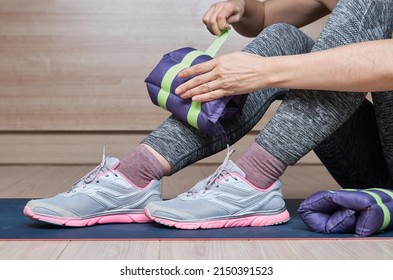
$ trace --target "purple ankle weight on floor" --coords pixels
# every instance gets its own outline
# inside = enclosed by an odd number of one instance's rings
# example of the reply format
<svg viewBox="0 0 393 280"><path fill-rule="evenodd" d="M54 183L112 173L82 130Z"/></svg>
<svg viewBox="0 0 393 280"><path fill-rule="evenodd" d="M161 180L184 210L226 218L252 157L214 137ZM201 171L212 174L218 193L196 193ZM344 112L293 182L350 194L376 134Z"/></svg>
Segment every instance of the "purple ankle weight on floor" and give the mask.
<svg viewBox="0 0 393 280"><path fill-rule="evenodd" d="M321 191L314 194L305 199L301 204L298 210L298 214L305 224L314 231L324 233L354 233L359 236L370 236L379 232L393 230L393 190L374 188L372 189L346 189L334 191Z"/></svg>

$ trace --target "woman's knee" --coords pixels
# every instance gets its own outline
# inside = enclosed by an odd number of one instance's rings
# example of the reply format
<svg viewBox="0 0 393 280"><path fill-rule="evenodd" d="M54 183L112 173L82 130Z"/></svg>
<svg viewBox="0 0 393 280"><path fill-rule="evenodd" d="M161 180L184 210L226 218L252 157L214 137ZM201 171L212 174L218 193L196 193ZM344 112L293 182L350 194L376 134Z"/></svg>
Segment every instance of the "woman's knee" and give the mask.
<svg viewBox="0 0 393 280"><path fill-rule="evenodd" d="M393 5L392 1L388 0L371 1L367 0L357 0L351 1L341 0L333 11L317 40L312 51L314 52L366 41L375 40L387 39L392 37L393 27Z"/></svg>
<svg viewBox="0 0 393 280"><path fill-rule="evenodd" d="M288 38L299 34L306 34L298 28L290 24L284 23L277 23L269 26L264 29L259 35L260 36L266 35L267 36L272 36L277 35L281 37L283 36Z"/></svg>

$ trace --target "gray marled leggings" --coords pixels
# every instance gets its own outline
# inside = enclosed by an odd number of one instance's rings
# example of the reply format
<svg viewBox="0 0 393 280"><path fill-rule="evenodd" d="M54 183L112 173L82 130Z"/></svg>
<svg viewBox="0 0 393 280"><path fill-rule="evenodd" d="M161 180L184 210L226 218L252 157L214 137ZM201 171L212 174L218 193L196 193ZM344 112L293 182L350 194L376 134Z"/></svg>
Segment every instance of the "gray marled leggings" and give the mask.
<svg viewBox="0 0 393 280"><path fill-rule="evenodd" d="M283 98L282 104L269 122L256 138L256 142L262 146L272 154L290 165L295 164L300 158L313 149L337 181L344 187L393 187L391 180L393 174L393 93L373 93L373 105L365 99L365 93L344 93L321 91L274 89L265 89L249 94L241 115L230 120L226 120L223 125L227 133L226 137L211 137L203 134L197 130L182 123L173 117L168 118L142 142L149 145L166 158L175 172L192 163L225 149L227 144L232 144L249 132L258 122L274 100ZM264 56L290 55L323 50L357 42L390 38L393 30L393 0L341 0L331 15L319 38L315 43L305 34L298 29L286 24L276 24L267 28L243 50Z"/></svg>

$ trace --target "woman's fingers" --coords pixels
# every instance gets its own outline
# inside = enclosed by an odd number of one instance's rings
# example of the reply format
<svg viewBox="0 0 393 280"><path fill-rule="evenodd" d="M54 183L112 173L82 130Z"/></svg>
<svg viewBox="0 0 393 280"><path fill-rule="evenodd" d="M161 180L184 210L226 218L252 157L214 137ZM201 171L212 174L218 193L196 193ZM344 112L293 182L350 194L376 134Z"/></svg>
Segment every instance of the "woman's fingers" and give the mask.
<svg viewBox="0 0 393 280"><path fill-rule="evenodd" d="M232 3L228 2L218 2L220 3L213 4L208 10L205 14L202 20L203 22L211 33L218 36L224 31L230 29L230 24L228 23L228 19L231 18L233 23L237 21L233 19L235 18L239 19L241 17L236 16L239 12Z"/></svg>
<svg viewBox="0 0 393 280"><path fill-rule="evenodd" d="M182 98L192 98L196 101L208 101L219 98L223 96L228 96L248 93L264 87L264 78L266 67L258 67L258 65L264 65L267 63L261 63L266 59L257 55L240 52L228 54L203 63L198 64L182 71L179 75L180 78L194 77L178 87L175 92Z"/></svg>
<svg viewBox="0 0 393 280"><path fill-rule="evenodd" d="M211 75L205 75L200 75L188 81L177 88L175 92L178 95L182 98L190 98L196 95L206 93L212 91L211 84L208 83L212 81Z"/></svg>
<svg viewBox="0 0 393 280"><path fill-rule="evenodd" d="M179 78L185 78L195 76L195 77L189 80L178 87L174 92L183 98L188 98L192 97L195 91L199 92L201 91L196 89L202 85L203 85L208 92L208 89L206 83L214 79L215 77L212 71L215 67L215 59L209 61L195 65L189 68L182 70L178 75Z"/></svg>

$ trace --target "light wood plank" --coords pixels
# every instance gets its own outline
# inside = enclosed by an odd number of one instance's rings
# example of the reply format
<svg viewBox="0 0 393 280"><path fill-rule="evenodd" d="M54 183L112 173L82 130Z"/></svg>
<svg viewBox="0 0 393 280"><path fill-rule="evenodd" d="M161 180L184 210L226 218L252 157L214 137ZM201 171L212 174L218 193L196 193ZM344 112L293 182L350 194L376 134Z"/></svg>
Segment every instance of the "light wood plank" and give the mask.
<svg viewBox="0 0 393 280"><path fill-rule="evenodd" d="M93 133L78 133L80 134L68 133L45 134L39 133L22 133L18 134L8 133L3 133L0 138L1 143L0 148L0 161L4 164L63 164L96 164L100 162L102 150L105 144L108 155L115 156L121 158L127 151L138 144L143 138L144 134L121 133L119 134Z"/></svg>
<svg viewBox="0 0 393 280"><path fill-rule="evenodd" d="M57 259L66 246L68 245L69 241L0 241L0 260L48 260Z"/></svg>
<svg viewBox="0 0 393 280"><path fill-rule="evenodd" d="M393 259L393 241L389 240L318 240L277 240L272 239L268 240L217 240L203 241L195 240L191 242L187 241L161 241L161 259L168 260L184 259L201 260L205 259L222 260L253 260L347 260L389 260Z"/></svg>
<svg viewBox="0 0 393 280"><path fill-rule="evenodd" d="M93 166L0 166L0 175L3 179L0 185L0 198L34 198L51 197L59 193L67 190L78 180L93 168ZM282 190L285 198L304 198L317 191L326 189L330 190L339 189L338 185L329 174L323 166L296 166L289 167L282 177L283 186ZM213 173L217 166L211 165L196 164L188 167L173 175L163 178L161 191L163 198L168 199L176 196L181 193L188 191L195 183Z"/></svg>
<svg viewBox="0 0 393 280"><path fill-rule="evenodd" d="M130 150L141 142L147 134L145 133L122 132L112 133L70 133L9 133L0 133L0 164L90 164L95 165L99 163L103 146L106 145L106 154L121 158ZM242 155L257 136L257 132L252 132L230 147L236 151L232 159L235 160ZM205 163L220 164L225 157L226 150L202 160L201 162ZM304 157L298 162L304 164L320 164L320 160L311 152Z"/></svg>
<svg viewBox="0 0 393 280"><path fill-rule="evenodd" d="M258 253L258 259L261 259L281 260L285 259L292 260L302 259L302 255L305 253L292 248L298 246L297 244L301 242L294 241L290 240L254 240L256 241L251 241L255 249Z"/></svg>
<svg viewBox="0 0 393 280"><path fill-rule="evenodd" d="M187 259L198 260L218 260L222 259L227 260L231 260L258 259L259 255L258 251L255 248L254 243L246 240L234 240L224 241L220 240L214 241L206 241L193 240L191 243L188 239L183 241L161 241L160 259L165 260Z"/></svg>
<svg viewBox="0 0 393 280"><path fill-rule="evenodd" d="M160 245L159 241L148 241L144 240L132 241L120 241L122 240L114 241L105 240L101 241L71 241L59 257L60 260L87 260L91 259L96 260L118 260L122 259L139 260L155 260L159 259Z"/></svg>
<svg viewBox="0 0 393 280"><path fill-rule="evenodd" d="M204 240L154 241L144 241L140 240L132 241L51 241L0 241L0 259L19 260L50 259L73 260L119 260L123 259L138 260L158 259L163 260L175 260L179 259L198 260L318 260L393 260L393 242L389 240L362 239L358 240L272 240Z"/></svg>
<svg viewBox="0 0 393 280"><path fill-rule="evenodd" d="M0 174L4 175L5 180L0 183L0 197L17 198L32 198L51 197L59 193L67 190L80 178L89 172L92 168L92 166L0 166Z"/></svg>
<svg viewBox="0 0 393 280"><path fill-rule="evenodd" d="M342 188L338 184L333 178L324 166L320 166L316 165L308 166L295 165L287 168L287 169L280 179L282 180L283 186L282 190L285 197L288 198L298 198L300 199L305 198L314 193L321 190L334 190Z"/></svg>
<svg viewBox="0 0 393 280"><path fill-rule="evenodd" d="M393 259L393 240L367 240L363 239L361 240L292 240L288 241L289 245L286 249L282 248L284 250L278 253L278 257L289 259L289 257L286 257L285 250L291 252L295 252L301 257L295 259L318 260L376 260ZM261 245L266 245L267 242L261 240L261 244L255 244L256 246ZM260 249L264 250L266 246L261 246Z"/></svg>
<svg viewBox="0 0 393 280"><path fill-rule="evenodd" d="M0 166L0 175L3 179L0 185L0 193L10 197L18 197L19 195L23 195L23 190L31 188L31 185L26 186L22 186L25 182L29 182L31 177L37 176L42 176L41 173L46 169L41 166L30 166L26 168L25 166L16 167L14 166ZM17 186L16 188L13 186Z"/></svg>
<svg viewBox="0 0 393 280"><path fill-rule="evenodd" d="M152 105L148 97L144 80L165 53L181 47L190 46L203 50L214 40L201 22L201 17L212 1L173 0L162 3L155 1L94 0L78 1L58 1L42 0L37 2L25 1L3 1L0 10L0 62L0 101L0 130L140 130L153 129L167 113L163 110ZM223 51L233 51L245 45L250 39L233 34Z"/></svg>
<svg viewBox="0 0 393 280"><path fill-rule="evenodd" d="M148 97L144 80L159 61L163 55L170 51L188 46L204 51L214 39L201 22L202 16L214 1L172 0L162 2L151 0L88 0L82 1L74 0L60 1L42 0L38 1L18 0L2 0L0 9L0 130L24 131L28 130L55 131L93 131L100 130L113 131L154 129L168 113L152 105ZM219 54L240 50L252 40L233 32ZM324 19L303 29L315 39L321 29Z"/></svg>

